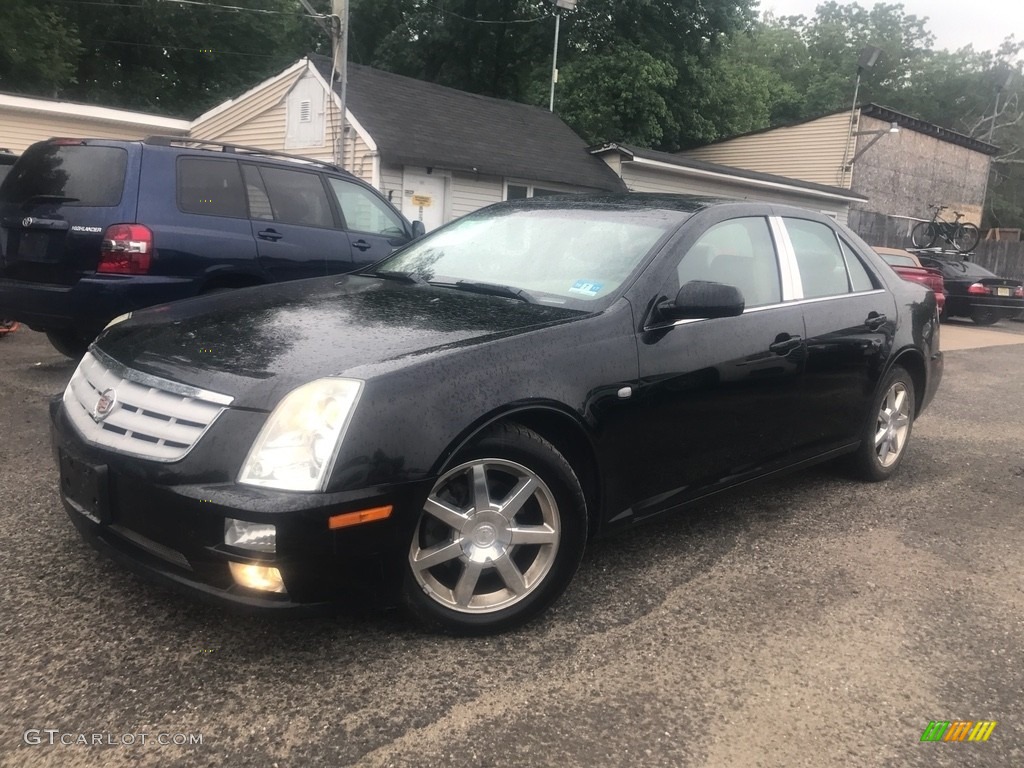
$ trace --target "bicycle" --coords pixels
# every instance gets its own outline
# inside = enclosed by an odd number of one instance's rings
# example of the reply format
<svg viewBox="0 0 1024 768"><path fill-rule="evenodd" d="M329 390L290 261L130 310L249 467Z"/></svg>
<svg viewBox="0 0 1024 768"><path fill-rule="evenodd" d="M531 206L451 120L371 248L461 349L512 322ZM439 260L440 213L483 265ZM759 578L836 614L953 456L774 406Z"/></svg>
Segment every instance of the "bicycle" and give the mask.
<svg viewBox="0 0 1024 768"><path fill-rule="evenodd" d="M939 238L945 241L955 250L961 253L967 253L976 247L980 239L980 232L977 226L968 222L960 222L964 214L954 210L955 218L954 222L939 218L942 211L948 209L948 206L928 205L929 209L935 210L931 221L922 221L915 226L911 233L911 241L916 248L931 248Z"/></svg>

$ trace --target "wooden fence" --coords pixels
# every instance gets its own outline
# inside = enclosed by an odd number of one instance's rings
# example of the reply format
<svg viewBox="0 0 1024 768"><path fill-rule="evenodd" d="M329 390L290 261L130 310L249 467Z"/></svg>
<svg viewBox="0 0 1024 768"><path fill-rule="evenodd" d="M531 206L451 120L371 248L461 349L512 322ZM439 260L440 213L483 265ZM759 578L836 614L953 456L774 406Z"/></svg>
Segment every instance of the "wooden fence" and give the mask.
<svg viewBox="0 0 1024 768"><path fill-rule="evenodd" d="M910 230L919 220L893 217L863 211L851 210L849 214L849 226L870 245L903 248L910 246ZM994 273L1001 276L1015 279L1024 280L1024 242L982 240L968 258L974 262Z"/></svg>

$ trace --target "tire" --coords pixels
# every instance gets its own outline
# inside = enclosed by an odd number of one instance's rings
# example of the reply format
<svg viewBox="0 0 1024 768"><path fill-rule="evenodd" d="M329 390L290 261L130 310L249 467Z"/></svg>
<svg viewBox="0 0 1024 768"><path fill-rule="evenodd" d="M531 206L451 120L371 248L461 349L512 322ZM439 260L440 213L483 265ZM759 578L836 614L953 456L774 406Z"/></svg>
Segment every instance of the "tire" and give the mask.
<svg viewBox="0 0 1024 768"><path fill-rule="evenodd" d="M490 431L457 457L435 483L415 524L404 560L403 598L410 611L427 626L462 635L479 635L501 632L519 626L541 613L565 591L582 558L588 530L587 504L579 481L568 461L548 442L530 429L514 424L502 424Z"/></svg>
<svg viewBox="0 0 1024 768"><path fill-rule="evenodd" d="M933 245L938 235L937 230L931 222L920 222L911 230L911 241L914 246L920 248L928 248Z"/></svg>
<svg viewBox="0 0 1024 768"><path fill-rule="evenodd" d="M62 354L70 358L77 360L82 358L91 343L92 339L86 339L71 331L47 331L46 336L53 347Z"/></svg>
<svg viewBox="0 0 1024 768"><path fill-rule="evenodd" d="M978 308L973 310L970 317L973 322L980 326L991 326L998 322L1002 317L1002 313L990 308Z"/></svg>
<svg viewBox="0 0 1024 768"><path fill-rule="evenodd" d="M913 380L905 369L897 365L892 368L885 378L873 402L870 414L861 436L861 445L853 456L852 465L857 475L862 479L875 482L886 480L894 474L902 462L911 436L915 406L915 393Z"/></svg>
<svg viewBox="0 0 1024 768"><path fill-rule="evenodd" d="M967 253L973 250L977 245L980 239L980 231L974 224L966 223L957 228L952 237L951 242L958 251L962 253Z"/></svg>

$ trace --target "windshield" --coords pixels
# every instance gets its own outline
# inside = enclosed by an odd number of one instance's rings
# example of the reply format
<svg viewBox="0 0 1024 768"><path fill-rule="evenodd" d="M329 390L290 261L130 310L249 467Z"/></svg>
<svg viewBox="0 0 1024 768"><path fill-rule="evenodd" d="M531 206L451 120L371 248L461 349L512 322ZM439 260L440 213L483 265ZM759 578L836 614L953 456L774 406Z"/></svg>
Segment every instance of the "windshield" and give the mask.
<svg viewBox="0 0 1024 768"><path fill-rule="evenodd" d="M479 284L512 289L537 302L592 308L615 293L662 238L689 216L679 211L605 207L572 207L572 203L560 206L540 206L487 209L461 219L415 243L377 266L377 273L385 275L404 274L421 281L456 287Z"/></svg>

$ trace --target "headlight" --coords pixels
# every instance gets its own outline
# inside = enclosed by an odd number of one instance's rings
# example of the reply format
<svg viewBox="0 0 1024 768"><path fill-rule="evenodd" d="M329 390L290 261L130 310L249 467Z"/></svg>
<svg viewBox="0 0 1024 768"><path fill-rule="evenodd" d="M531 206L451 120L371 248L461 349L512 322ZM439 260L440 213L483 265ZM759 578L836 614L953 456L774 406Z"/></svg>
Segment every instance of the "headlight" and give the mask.
<svg viewBox="0 0 1024 768"><path fill-rule="evenodd" d="M120 315L114 318L104 327L104 331L118 324L127 320L131 319L133 312L129 312Z"/></svg>
<svg viewBox="0 0 1024 768"><path fill-rule="evenodd" d="M317 491L321 489L337 452L362 388L362 381L337 378L324 378L302 386L288 394L276 407L253 444L240 472L237 482L294 491Z"/></svg>

